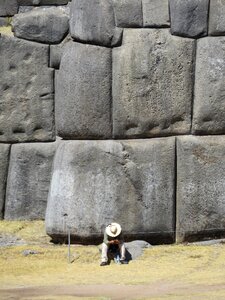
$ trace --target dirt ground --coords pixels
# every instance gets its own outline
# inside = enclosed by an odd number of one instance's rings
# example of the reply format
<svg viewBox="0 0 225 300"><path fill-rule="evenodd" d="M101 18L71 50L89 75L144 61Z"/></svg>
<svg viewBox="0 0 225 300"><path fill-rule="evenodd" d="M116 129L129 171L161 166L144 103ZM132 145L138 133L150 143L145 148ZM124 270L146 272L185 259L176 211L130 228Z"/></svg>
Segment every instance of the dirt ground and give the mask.
<svg viewBox="0 0 225 300"><path fill-rule="evenodd" d="M220 300L225 299L225 244L221 242L205 245L190 244L186 245L167 245L155 246L146 250L140 258L131 262L127 265L118 265L113 263L105 267L99 267L100 255L98 247L71 245L71 263L68 263L68 247L64 245L55 245L49 242L49 237L46 236L43 222L8 222L0 221L0 299L5 300L17 299L22 300L70 300L80 299L87 300L132 299L139 300L156 299L183 300L189 299Z"/></svg>

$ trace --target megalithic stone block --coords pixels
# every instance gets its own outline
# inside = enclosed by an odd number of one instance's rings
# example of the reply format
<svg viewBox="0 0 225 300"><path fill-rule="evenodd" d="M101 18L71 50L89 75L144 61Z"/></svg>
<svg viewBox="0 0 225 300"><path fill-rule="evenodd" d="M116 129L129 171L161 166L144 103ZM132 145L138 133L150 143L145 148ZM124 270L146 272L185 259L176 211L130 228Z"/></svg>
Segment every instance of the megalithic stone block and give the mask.
<svg viewBox="0 0 225 300"><path fill-rule="evenodd" d="M208 27L208 16L209 0L169 0L170 9L171 27L171 32L172 34L185 37L196 38L202 37L207 35Z"/></svg>
<svg viewBox="0 0 225 300"><path fill-rule="evenodd" d="M17 0L1 0L0 3L0 16L12 16L16 14L18 10L18 5Z"/></svg>
<svg viewBox="0 0 225 300"><path fill-rule="evenodd" d="M115 20L113 8L112 0L72 0L70 9L71 13L70 18L70 34L75 40L87 43L111 47L111 46L115 46L120 43L122 35L122 29L115 26Z"/></svg>
<svg viewBox="0 0 225 300"><path fill-rule="evenodd" d="M50 183L53 158L58 142L53 143L36 143L18 144L12 145L11 152L7 186L5 208L5 219L10 220L29 220L44 219L47 204L48 192Z"/></svg>
<svg viewBox="0 0 225 300"><path fill-rule="evenodd" d="M23 6L26 5L31 6L35 5L33 6L44 5L63 5L67 4L70 0L17 0L19 5Z"/></svg>
<svg viewBox="0 0 225 300"><path fill-rule="evenodd" d="M67 34L69 30L69 14L65 8L61 7L52 7L48 8L37 8L27 12L18 14L13 17L12 26L15 36L21 38L34 41L51 44L60 43Z"/></svg>
<svg viewBox="0 0 225 300"><path fill-rule="evenodd" d="M74 242L91 243L97 243L102 241L102 236L105 226L113 221L119 222L122 226L127 241L134 238L144 239L152 243L163 242L173 242L175 220L174 210L175 206L174 185L175 140L173 137L152 140L100 141L63 141L58 148L55 156L51 183L46 214L46 231L55 241L65 241L70 228L71 238Z"/></svg>
<svg viewBox="0 0 225 300"><path fill-rule="evenodd" d="M153 27L151 28L158 27L169 27L170 25L169 9L169 5L168 0L142 0L143 12L143 26L146 27Z"/></svg>
<svg viewBox="0 0 225 300"><path fill-rule="evenodd" d="M60 68L56 78L56 124L58 135L66 139L110 138L111 134L111 81L112 77L111 72L112 65L111 56L111 49L92 45L86 45L73 42L68 42L65 47L65 50L62 57Z"/></svg>
<svg viewBox="0 0 225 300"><path fill-rule="evenodd" d="M53 75L53 69L48 68L49 46L41 44L30 42L9 36L1 36L0 37L0 126L0 142L15 142L38 141L51 141L55 140L54 120L54 105L53 100L54 96Z"/></svg>
<svg viewBox="0 0 225 300"><path fill-rule="evenodd" d="M220 35L225 35L225 16L224 18L225 12L225 1L223 0L212 0L214 1L210 1L210 8L209 13L210 11L209 18L209 35L217 36Z"/></svg>
<svg viewBox="0 0 225 300"><path fill-rule="evenodd" d="M225 236L225 183L224 179L225 175L225 139L223 136L203 137L186 136L177 138L177 238L177 242L190 241L194 241L200 238L212 238Z"/></svg>
<svg viewBox="0 0 225 300"><path fill-rule="evenodd" d="M2 219L4 215L5 196L6 184L7 180L8 168L9 159L10 145L4 144L0 144L0 219Z"/></svg>
<svg viewBox="0 0 225 300"><path fill-rule="evenodd" d="M183 39L170 35L169 30L165 29L124 29L123 46L113 49L113 131L114 137L120 138L129 137L136 138L162 136L176 134L184 134L190 132L191 120L191 111L193 87L193 62L195 54L195 41L191 39Z"/></svg>
<svg viewBox="0 0 225 300"><path fill-rule="evenodd" d="M225 98L225 90L224 86L225 76L225 37L208 37L198 41L196 61L196 67L194 100L193 113L193 133L198 134L218 134L225 133L225 108L224 104Z"/></svg>

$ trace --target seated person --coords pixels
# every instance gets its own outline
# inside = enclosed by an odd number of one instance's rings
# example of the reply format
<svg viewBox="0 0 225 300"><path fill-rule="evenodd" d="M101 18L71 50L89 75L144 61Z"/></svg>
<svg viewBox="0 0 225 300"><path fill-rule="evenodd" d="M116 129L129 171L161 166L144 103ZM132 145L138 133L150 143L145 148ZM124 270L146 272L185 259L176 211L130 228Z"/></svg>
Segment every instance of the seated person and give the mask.
<svg viewBox="0 0 225 300"><path fill-rule="evenodd" d="M121 226L117 223L110 223L106 228L104 234L104 238L102 246L102 249L101 262L100 266L104 266L108 265L108 252L110 245L118 245L120 254L120 263L124 264L127 263L125 259L125 253L126 251L123 239Z"/></svg>

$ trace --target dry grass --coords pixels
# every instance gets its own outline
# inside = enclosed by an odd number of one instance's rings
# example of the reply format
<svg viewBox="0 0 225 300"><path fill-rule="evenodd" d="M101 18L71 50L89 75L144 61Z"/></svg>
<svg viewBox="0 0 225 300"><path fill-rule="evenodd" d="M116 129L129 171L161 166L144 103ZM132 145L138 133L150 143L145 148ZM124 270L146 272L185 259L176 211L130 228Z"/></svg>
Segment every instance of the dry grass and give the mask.
<svg viewBox="0 0 225 300"><path fill-rule="evenodd" d="M4 26L0 27L0 34L6 35L10 35L13 36L13 34L11 26Z"/></svg>
<svg viewBox="0 0 225 300"><path fill-rule="evenodd" d="M52 245L45 233L43 222L12 222L0 221L0 233L15 235L27 241L28 245L8 247L4 247L0 248L0 288L8 288L28 286L34 286L92 284L123 284L127 285L150 284L162 282L198 285L215 285L225 284L225 244L220 244L209 246L179 245L163 246L159 246L147 249L141 258L126 265L120 265L112 264L106 267L99 267L99 261L100 257L98 247L94 246L82 246L72 245L71 250L72 256L74 261L69 265L67 261L67 245ZM225 291L221 289L214 292L215 298L208 292L205 296L203 291L199 291L199 299L225 299ZM193 299L186 296L183 298L182 294L172 295L167 295L167 299ZM36 250L38 254L25 256L22 254L25 249ZM165 299L156 297L150 299Z"/></svg>

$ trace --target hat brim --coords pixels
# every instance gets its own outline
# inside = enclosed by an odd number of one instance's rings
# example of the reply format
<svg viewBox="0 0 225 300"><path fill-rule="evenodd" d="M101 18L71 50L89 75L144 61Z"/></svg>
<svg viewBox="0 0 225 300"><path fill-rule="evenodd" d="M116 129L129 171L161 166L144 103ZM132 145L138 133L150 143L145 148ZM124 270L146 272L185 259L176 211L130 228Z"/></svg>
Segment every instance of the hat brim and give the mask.
<svg viewBox="0 0 225 300"><path fill-rule="evenodd" d="M122 230L120 225L117 223L112 223L106 227L106 234L111 237L116 237L120 235L121 231ZM117 230L115 234L112 233L110 229L111 226L116 226Z"/></svg>

